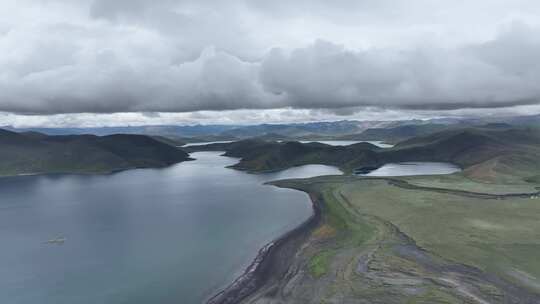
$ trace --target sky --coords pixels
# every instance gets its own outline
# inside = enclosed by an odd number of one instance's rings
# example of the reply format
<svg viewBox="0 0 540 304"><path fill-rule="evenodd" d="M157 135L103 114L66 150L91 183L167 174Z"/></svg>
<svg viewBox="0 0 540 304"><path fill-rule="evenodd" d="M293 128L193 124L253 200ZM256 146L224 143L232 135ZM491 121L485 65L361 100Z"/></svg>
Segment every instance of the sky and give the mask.
<svg viewBox="0 0 540 304"><path fill-rule="evenodd" d="M536 0L295 0L1 0L0 8L0 125L29 126L77 126L220 123L242 124L293 122L349 119L382 120L458 116L540 114L540 2Z"/></svg>

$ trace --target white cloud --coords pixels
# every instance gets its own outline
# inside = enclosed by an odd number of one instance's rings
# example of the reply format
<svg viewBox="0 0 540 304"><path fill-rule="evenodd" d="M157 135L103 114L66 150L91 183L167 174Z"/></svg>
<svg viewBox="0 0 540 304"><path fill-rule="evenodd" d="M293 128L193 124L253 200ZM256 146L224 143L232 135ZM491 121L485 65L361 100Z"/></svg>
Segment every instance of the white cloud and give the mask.
<svg viewBox="0 0 540 304"><path fill-rule="evenodd" d="M531 0L435 1L421 0L303 1L137 0L106 1L62 0L8 0L0 2L0 10L8 12L0 26L0 111L28 114L142 112L182 112L245 109L295 109L296 117L322 108L327 118L351 107L377 107L381 109L435 109L444 110L480 107L495 108L538 103L540 76L540 3ZM229 119L246 120L234 115L238 111L228 111ZM259 119L280 120L269 114ZM287 115L288 111L276 110L281 115Z"/></svg>

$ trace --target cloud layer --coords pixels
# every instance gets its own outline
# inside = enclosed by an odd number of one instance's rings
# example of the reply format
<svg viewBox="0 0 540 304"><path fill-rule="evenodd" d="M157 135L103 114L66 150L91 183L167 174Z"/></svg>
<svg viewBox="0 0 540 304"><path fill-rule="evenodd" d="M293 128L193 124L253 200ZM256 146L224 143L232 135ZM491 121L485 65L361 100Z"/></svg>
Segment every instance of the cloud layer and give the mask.
<svg viewBox="0 0 540 304"><path fill-rule="evenodd" d="M0 10L12 13L0 26L0 111L25 114L216 111L242 109L328 109L337 113L342 109L369 107L392 109L452 110L466 108L491 108L538 104L540 99L540 28L538 24L540 7L537 1L510 1L486 0L468 4L464 1L367 1L294 1L256 1L96 0L9 0L0 4Z"/></svg>

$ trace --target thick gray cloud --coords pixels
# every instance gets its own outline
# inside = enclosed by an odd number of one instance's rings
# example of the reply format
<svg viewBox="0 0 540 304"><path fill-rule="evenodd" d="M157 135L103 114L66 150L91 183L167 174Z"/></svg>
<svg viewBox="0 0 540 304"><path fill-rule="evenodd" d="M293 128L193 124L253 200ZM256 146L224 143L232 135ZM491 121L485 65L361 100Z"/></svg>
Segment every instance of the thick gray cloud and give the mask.
<svg viewBox="0 0 540 304"><path fill-rule="evenodd" d="M295 50L286 56L282 50L274 50L264 59L261 70L262 81L267 90L286 95L289 104L302 108L325 108L359 106L380 106L415 109L445 109L485 107L506 107L514 105L537 104L540 100L540 38L540 32L520 25L516 25L494 40L449 50L429 46L408 50L369 49L362 51L351 51L339 46L323 41L319 41L309 47Z"/></svg>
<svg viewBox="0 0 540 304"><path fill-rule="evenodd" d="M343 109L358 108L454 110L464 108L493 108L537 104L540 100L540 34L540 4L536 1L483 0L479 1L384 1L365 0L313 1L179 0L7 0L0 3L0 10L10 13L0 25L0 111L27 114L141 112L189 112L205 110L262 109L328 109L338 114Z"/></svg>

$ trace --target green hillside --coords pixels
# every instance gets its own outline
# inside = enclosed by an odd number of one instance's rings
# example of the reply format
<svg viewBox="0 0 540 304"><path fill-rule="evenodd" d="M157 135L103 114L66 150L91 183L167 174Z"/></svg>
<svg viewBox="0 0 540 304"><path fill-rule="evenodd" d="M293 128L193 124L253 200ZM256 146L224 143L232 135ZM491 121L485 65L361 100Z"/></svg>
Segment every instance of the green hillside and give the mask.
<svg viewBox="0 0 540 304"><path fill-rule="evenodd" d="M225 155L240 158L239 162L231 167L238 169L255 172L274 171L307 164L321 164L337 166L346 172L351 172L355 169L365 167L378 167L390 162L419 161L427 161L450 162L460 166L470 176L488 180L498 178L498 179L517 176L523 179L536 180L540 171L537 162L540 156L540 131L533 129L510 129L469 128L443 131L420 137L416 137L399 143L393 148L383 149L367 143L362 143L346 146L333 146L316 143L303 144L298 142L271 142L252 140L241 141L233 143L213 144L191 148L191 151L204 150L226 151Z"/></svg>
<svg viewBox="0 0 540 304"><path fill-rule="evenodd" d="M429 123L430 124L418 125L408 125L386 128L370 128L358 134L354 134L343 136L339 139L346 140L363 140L367 141L374 140L381 140L394 143L411 138L430 134L452 128L456 127L452 125L437 124Z"/></svg>
<svg viewBox="0 0 540 304"><path fill-rule="evenodd" d="M8 175L42 173L100 173L132 168L161 167L190 159L188 154L172 146L147 136L137 135L111 135L102 137L90 135L48 136L37 132L17 133L4 130L0 130L0 175Z"/></svg>

